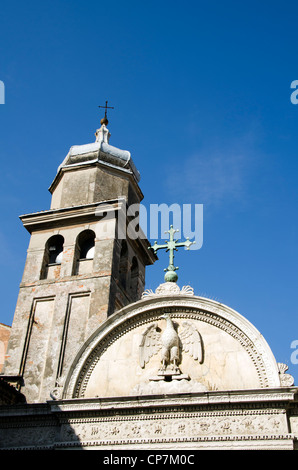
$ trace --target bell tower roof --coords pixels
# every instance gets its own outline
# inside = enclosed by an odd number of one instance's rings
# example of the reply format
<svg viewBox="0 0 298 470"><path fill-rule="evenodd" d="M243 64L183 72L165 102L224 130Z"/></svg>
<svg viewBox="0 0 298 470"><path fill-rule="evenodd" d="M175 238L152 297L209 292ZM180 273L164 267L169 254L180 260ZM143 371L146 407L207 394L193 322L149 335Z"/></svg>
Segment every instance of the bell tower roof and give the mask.
<svg viewBox="0 0 298 470"><path fill-rule="evenodd" d="M126 172L129 171L139 183L140 179L140 174L135 165L131 157L131 153L129 151L120 149L109 144L110 137L111 135L105 123L102 123L101 127L95 131L95 135L96 139L95 142L81 145L75 145L71 147L67 155L62 163L58 168L58 172L62 168L84 163L89 164L93 161L97 161L109 166L113 166ZM104 117L101 121L105 121Z"/></svg>
<svg viewBox="0 0 298 470"><path fill-rule="evenodd" d="M95 162L97 161L109 166L113 166L122 170L131 172L137 182L140 180L140 175L133 162L129 151L117 148L110 145L109 142L111 135L107 127L108 123L107 112L108 109L114 109L114 107L108 106L108 101L106 101L105 106L97 106L100 108L105 108L105 113L100 122L102 126L96 130L95 135L96 139L94 143L90 143L82 145L75 145L71 147L66 157L58 169L58 173L61 168L84 163L90 164L93 160Z"/></svg>
<svg viewBox="0 0 298 470"><path fill-rule="evenodd" d="M101 120L101 126L95 131L95 142L79 145L75 145L71 146L65 158L59 166L55 177L49 189L52 195L51 209L73 206L114 199L120 197L126 198L128 204L138 203L143 199L143 195L139 186L140 174L133 161L130 152L110 145L109 141L111 135L107 127L108 121L106 114Z"/></svg>

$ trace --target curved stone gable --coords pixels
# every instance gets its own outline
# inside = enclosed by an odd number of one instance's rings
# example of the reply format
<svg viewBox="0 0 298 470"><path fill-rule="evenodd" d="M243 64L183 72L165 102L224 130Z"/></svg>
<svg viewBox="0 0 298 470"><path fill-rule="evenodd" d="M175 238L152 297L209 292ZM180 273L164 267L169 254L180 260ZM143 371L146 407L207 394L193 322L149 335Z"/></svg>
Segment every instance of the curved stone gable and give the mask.
<svg viewBox="0 0 298 470"><path fill-rule="evenodd" d="M178 295L152 295L113 314L89 339L76 357L66 379L63 391L63 398L83 398L122 396L219 390L255 389L280 386L279 371L274 357L267 343L257 329L241 315L227 306L205 298L182 294ZM189 325L196 329L201 336L203 358L201 363L193 358L189 352L181 349L181 359L179 365L181 376L171 376L163 381L158 374L161 367L161 349L152 355L146 364L142 366L139 359L141 343L146 331L152 329L160 336L165 329L165 320L161 317L165 312L169 313L178 334L182 339L184 326Z"/></svg>

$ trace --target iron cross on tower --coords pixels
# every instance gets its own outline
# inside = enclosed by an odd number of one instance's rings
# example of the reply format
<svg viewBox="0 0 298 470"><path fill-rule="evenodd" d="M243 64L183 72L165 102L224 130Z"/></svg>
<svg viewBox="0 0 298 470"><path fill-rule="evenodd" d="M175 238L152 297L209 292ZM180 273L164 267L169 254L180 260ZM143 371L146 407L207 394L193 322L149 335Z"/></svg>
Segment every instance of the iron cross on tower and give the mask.
<svg viewBox="0 0 298 470"><path fill-rule="evenodd" d="M105 117L101 120L105 122L101 122L102 124L106 124L106 125L108 124L107 113L107 109L114 109L114 107L109 107L107 106L108 102L107 100L105 106L97 106L100 108L104 108L105 110Z"/></svg>
<svg viewBox="0 0 298 470"><path fill-rule="evenodd" d="M184 246L189 251L190 246L195 243L190 241L188 236L184 242L179 242L178 240L174 240L174 233L178 232L179 230L173 228L172 224L169 230L164 233L169 233L170 237L168 241L163 245L158 245L156 240L152 247L148 247L153 250L155 255L159 249L165 249L169 254L169 266L163 271L166 271L165 278L165 282L177 282L178 276L175 271L180 268L174 266L174 251L178 251L177 248Z"/></svg>

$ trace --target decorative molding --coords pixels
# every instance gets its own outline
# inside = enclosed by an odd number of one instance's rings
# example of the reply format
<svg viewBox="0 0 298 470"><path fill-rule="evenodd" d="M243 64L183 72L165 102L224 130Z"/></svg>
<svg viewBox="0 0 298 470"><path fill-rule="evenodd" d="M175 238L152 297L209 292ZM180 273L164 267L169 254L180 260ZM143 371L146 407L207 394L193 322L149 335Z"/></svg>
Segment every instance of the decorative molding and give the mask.
<svg viewBox="0 0 298 470"><path fill-rule="evenodd" d="M284 387L289 387L293 385L294 385L294 379L292 375L288 374L286 374L287 369L288 371L288 367L287 365L282 363L278 363L278 367L279 371L281 386Z"/></svg>
<svg viewBox="0 0 298 470"><path fill-rule="evenodd" d="M146 443L151 444L170 442L197 442L203 440L211 441L232 440L248 440L288 439L293 437L288 432L285 414L279 410L269 409L265 410L246 410L207 412L168 412L133 416L107 417L93 418L91 422L89 418L77 419L70 418L67 423L62 424L61 435L62 441L67 442L75 441L88 442L96 441L96 445L135 444L140 445Z"/></svg>
<svg viewBox="0 0 298 470"><path fill-rule="evenodd" d="M0 448L13 450L20 449L49 449L77 447L83 449L98 447L102 448L141 449L194 448L230 448L293 449L295 440L298 436L296 423L290 420L297 410L297 388L266 389L232 392L212 392L192 394L187 393L170 396L137 397L49 401L45 404L10 407L3 407L0 411Z"/></svg>
<svg viewBox="0 0 298 470"><path fill-rule="evenodd" d="M72 293L68 294L68 298L66 312L64 319L63 332L61 340L61 344L58 364L56 380L57 385L61 387L61 383L65 381L64 373L64 369L65 363L64 365L66 347L67 343L67 339L69 335L69 326L71 313L72 305L73 300L79 298L86 298L90 299L91 291L87 290L82 292ZM89 311L89 306L87 310Z"/></svg>
<svg viewBox="0 0 298 470"><path fill-rule="evenodd" d="M161 284L160 284L155 291L154 293L152 289L148 289L144 291L142 295L142 299L148 298L149 297L153 297L167 295L167 296L172 295L189 295L193 296L194 294L194 289L190 286L183 286L181 290L178 285L176 283L172 282L166 282Z"/></svg>

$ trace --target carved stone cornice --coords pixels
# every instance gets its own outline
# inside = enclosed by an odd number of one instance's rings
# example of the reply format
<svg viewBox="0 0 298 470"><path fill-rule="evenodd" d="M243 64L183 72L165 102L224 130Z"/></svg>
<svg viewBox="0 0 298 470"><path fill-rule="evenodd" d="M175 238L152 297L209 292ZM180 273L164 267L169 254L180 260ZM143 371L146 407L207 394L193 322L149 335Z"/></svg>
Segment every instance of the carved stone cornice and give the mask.
<svg viewBox="0 0 298 470"><path fill-rule="evenodd" d="M295 415L295 410L298 388L290 388L265 389L231 392L227 391L196 394L180 394L171 396L133 397L50 401L45 404L30 405L14 407L2 407L0 411L0 449L59 449L80 448L119 449L178 449L218 449L222 448L257 449L293 449L298 427L291 420L291 416Z"/></svg>
<svg viewBox="0 0 298 470"><path fill-rule="evenodd" d="M21 215L20 218L25 228L31 233L35 230L46 229L49 225L50 227L68 225L79 222L92 220L96 221L100 211L106 213L112 211L117 211L121 208L120 204L121 200L116 199L114 200L106 201L103 203L93 203L80 206L68 207L66 208L52 209L40 212Z"/></svg>

